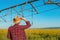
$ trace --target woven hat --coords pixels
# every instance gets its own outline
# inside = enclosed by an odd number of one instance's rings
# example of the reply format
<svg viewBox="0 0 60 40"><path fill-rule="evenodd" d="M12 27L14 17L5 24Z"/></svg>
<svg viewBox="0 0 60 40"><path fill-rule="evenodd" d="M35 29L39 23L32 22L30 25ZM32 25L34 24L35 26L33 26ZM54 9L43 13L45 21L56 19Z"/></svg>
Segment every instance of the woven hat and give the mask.
<svg viewBox="0 0 60 40"><path fill-rule="evenodd" d="M14 23L19 23L22 19L23 18L19 18L17 15L14 19L15 20Z"/></svg>

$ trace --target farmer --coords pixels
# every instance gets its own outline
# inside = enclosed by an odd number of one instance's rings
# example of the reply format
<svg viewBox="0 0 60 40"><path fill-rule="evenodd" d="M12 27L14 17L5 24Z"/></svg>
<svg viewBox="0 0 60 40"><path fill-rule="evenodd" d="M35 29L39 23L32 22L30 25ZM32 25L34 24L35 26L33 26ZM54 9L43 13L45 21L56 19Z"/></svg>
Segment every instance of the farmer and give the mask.
<svg viewBox="0 0 60 40"><path fill-rule="evenodd" d="M8 32L8 36L7 34L8 39L13 40L26 40L26 35L24 30L30 27L31 25L29 21L24 18L20 18L17 16L13 19L14 25L10 27L9 26ZM20 20L24 20L26 23L26 25L20 25L18 24L22 21Z"/></svg>

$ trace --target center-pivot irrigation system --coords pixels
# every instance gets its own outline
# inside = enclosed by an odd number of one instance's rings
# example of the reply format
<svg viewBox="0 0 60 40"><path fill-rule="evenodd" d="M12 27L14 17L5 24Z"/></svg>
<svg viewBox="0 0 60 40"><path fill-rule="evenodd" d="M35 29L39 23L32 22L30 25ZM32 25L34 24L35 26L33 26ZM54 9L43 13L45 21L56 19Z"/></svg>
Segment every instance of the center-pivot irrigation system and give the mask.
<svg viewBox="0 0 60 40"><path fill-rule="evenodd" d="M38 15L38 12L32 3L37 1L39 0L30 0L30 1L22 3L23 4L18 4L7 8L0 10L0 13L6 10L13 9L18 13L19 12L15 9L13 8L17 8L16 7L28 4L32 5L31 6ZM5 23L7 21L1 17L0 18L4 20ZM22 7L21 12L23 12L23 8ZM23 15L19 14L23 17L25 16ZM7 15L6 13L5 17Z"/></svg>
<svg viewBox="0 0 60 40"><path fill-rule="evenodd" d="M15 10L18 15L19 13L16 9L13 8L17 8L16 7L28 4L30 4L30 5L34 11L32 11L36 13L35 14L41 14L37 12L39 11L37 9L33 4L33 2L41 1L39 0L30 0L26 2L23 2L25 3L15 5L4 9L0 10L0 14L1 13L6 10L13 9L14 9L14 12ZM45 2L45 0L43 0L43 2L45 5L44 6L48 4L54 4L58 6L59 8L60 6L60 2L53 2L52 0L48 0L48 2ZM0 15L0 18L4 20L5 23L6 21L3 17L7 15L6 13L5 15L1 17ZM24 10L22 6L20 13L21 12L23 13ZM47 11L48 11L56 9L55 7L54 9L46 10ZM23 18L25 16L22 14L20 14ZM32 16L32 19L34 14L32 14L33 15L29 15ZM31 10L30 12L32 12ZM40 6L39 5L39 7L40 7ZM45 11L44 10L44 12L45 12ZM27 15L27 17L28 17L28 16Z"/></svg>

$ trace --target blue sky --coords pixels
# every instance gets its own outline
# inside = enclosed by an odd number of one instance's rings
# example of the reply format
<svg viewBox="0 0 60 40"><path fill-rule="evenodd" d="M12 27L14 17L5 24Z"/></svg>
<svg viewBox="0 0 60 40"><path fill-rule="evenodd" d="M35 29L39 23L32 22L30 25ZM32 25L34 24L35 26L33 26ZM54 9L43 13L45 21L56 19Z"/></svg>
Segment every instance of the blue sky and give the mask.
<svg viewBox="0 0 60 40"><path fill-rule="evenodd" d="M27 20L28 19L31 23L32 24L31 28L60 27L60 7L54 4L50 4L48 5L48 4L44 4L43 0L39 0L39 1L32 3L35 7L36 8L39 14L37 14L35 12L32 12L27 10L33 10L32 7L30 6L30 4L27 4L22 6L25 9L25 11L23 11L23 14ZM4 20L0 18L0 28L8 28L9 26L13 25L13 22L12 21L13 18L18 14L12 9L12 15L11 15L11 9L10 10L7 10L0 13L0 16L2 16L2 18L6 19L7 22L4 22ZM0 10L4 9L4 8L8 8L9 7L17 4L20 4L29 0L17 0L15 1L15 0L0 0ZM20 11L21 10L21 6L15 8L18 11ZM53 2L60 2L60 0L52 0ZM21 24L24 24L24 22L22 21ZM7 16L4 16L5 14L8 14ZM33 19L32 16L29 16L29 15L32 15L33 14ZM19 17L21 17L21 15L18 15ZM47 0L44 1L47 2ZM32 21L33 21L33 24L32 24ZM35 16L34 14L36 14ZM18 12L21 13L21 12ZM11 16L12 16L12 19ZM55 9L53 10L53 9ZM4 17L3 16L4 16ZM28 16L28 17L27 16Z"/></svg>

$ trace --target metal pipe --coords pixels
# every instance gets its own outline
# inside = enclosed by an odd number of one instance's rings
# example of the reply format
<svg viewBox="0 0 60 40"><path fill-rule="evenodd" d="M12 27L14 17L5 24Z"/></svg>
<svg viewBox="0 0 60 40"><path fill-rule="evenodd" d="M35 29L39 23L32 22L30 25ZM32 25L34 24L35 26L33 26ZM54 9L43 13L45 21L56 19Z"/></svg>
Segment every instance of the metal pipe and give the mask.
<svg viewBox="0 0 60 40"><path fill-rule="evenodd" d="M23 2L25 3L15 5L4 9L0 10L1 13L3 11L6 10L17 7L17 6L21 6L26 4L26 2ZM38 0L31 0L33 1L28 1L27 4L37 1Z"/></svg>

